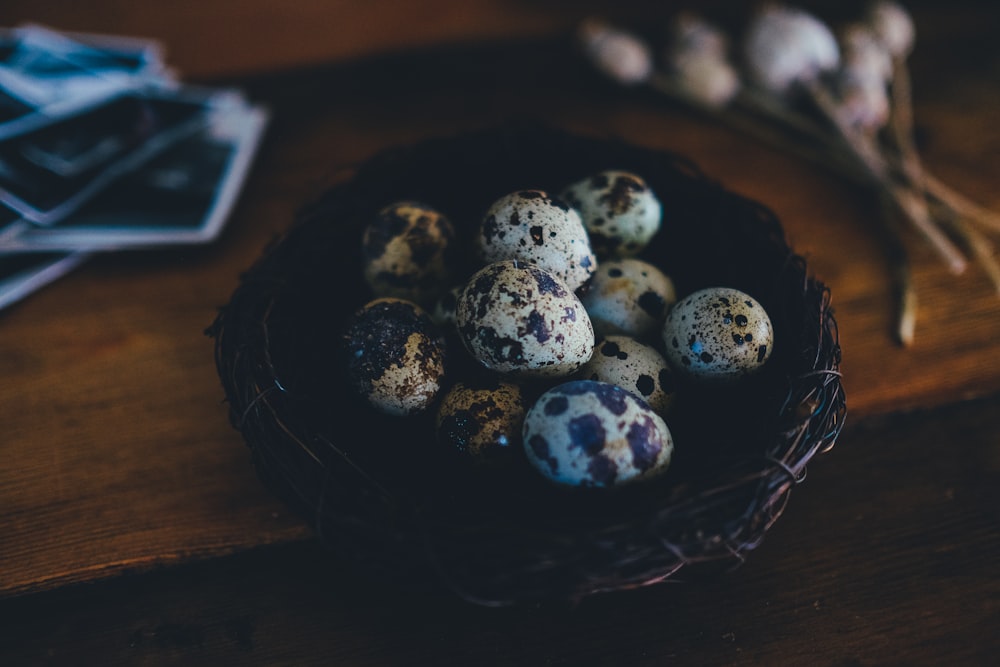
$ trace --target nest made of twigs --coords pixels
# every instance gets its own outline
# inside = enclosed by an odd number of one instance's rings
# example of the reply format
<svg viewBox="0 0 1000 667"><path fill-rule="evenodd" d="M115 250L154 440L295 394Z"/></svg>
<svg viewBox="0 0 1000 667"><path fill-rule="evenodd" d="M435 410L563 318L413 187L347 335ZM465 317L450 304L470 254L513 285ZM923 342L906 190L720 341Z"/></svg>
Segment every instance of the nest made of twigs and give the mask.
<svg viewBox="0 0 1000 667"><path fill-rule="evenodd" d="M807 462L833 445L844 423L845 403L839 372L841 354L828 289L807 274L805 261L788 247L779 221L766 207L721 188L683 157L610 139L577 135L548 127L518 124L424 142L378 154L302 212L288 231L248 270L209 331L216 338L216 361L234 425L243 435L263 481L312 521L322 541L344 558L399 581L436 578L467 599L488 605L552 599L575 600L596 592L626 589L665 581L683 570L740 562L782 512L792 487L803 480ZM363 228L380 208L399 199L428 202L450 217L461 241L473 233L485 208L500 195L527 187L558 192L564 185L605 169L623 169L642 175L664 205L664 226L641 256L670 274L680 296L705 286L730 286L752 294L772 316L776 346L765 372L732 389L680 392L669 423L677 447L670 470L655 482L613 492L555 489L526 468L491 475L463 468L437 450L431 414L395 419L374 412L349 390L339 347L346 319L371 297L362 280L361 236Z"/></svg>

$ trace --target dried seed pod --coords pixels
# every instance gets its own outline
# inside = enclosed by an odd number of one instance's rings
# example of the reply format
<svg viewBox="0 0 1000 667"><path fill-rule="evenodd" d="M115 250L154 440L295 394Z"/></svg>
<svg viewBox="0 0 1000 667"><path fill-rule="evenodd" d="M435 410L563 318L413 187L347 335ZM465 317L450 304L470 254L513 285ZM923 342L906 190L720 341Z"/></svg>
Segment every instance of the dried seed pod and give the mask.
<svg viewBox="0 0 1000 667"><path fill-rule="evenodd" d="M769 5L762 8L749 23L744 42L744 56L751 78L762 87L777 94L785 94L796 84L815 81L821 73L832 70L839 65L840 51L834 35L824 23L812 15L799 9L775 5Z"/></svg>
<svg viewBox="0 0 1000 667"><path fill-rule="evenodd" d="M910 15L900 4L886 0L878 0L869 7L867 13L867 22L894 58L904 58L908 56L914 45L916 32L914 24Z"/></svg>
<svg viewBox="0 0 1000 667"><path fill-rule="evenodd" d="M645 82L653 72L653 58L649 46L637 36L598 20L592 19L584 22L578 30L578 37L585 55L598 70L618 82L627 85L635 85Z"/></svg>

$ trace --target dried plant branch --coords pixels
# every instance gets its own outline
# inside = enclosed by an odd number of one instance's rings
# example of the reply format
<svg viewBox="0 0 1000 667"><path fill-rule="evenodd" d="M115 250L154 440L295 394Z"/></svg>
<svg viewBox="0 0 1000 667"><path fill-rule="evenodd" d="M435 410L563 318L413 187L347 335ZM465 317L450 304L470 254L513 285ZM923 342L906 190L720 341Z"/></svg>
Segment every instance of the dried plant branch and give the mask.
<svg viewBox="0 0 1000 667"><path fill-rule="evenodd" d="M976 204L926 171L914 142L911 81L905 60L913 46L915 30L907 11L891 0L873 0L863 24L851 24L843 33L845 53L842 59L835 36L823 22L798 9L774 4L764 5L750 22L742 39L745 82L726 59L727 35L687 11L678 17L665 71L652 62L652 49L634 34L604 25L604 34L629 43L627 61L650 63L641 78L614 72L624 71L608 61L594 64L624 85L642 84L735 130L835 172L878 193L883 204L882 228L897 304L895 336L903 346L912 344L916 318L916 295L912 285L910 263L896 221L904 220L929 243L953 274L964 273L970 259L979 264L1000 296L1000 266L987 233L1000 233L1000 214ZM796 91L812 103L810 113L793 104ZM592 46L588 57L611 58L611 50L596 51ZM592 24L589 44L596 43Z"/></svg>
<svg viewBox="0 0 1000 667"><path fill-rule="evenodd" d="M845 143L858 158L865 169L869 171L875 181L882 184L898 208L939 254L953 273L960 274L966 270L967 262L962 253L940 228L931 216L927 203L920 190L916 190L908 184L904 185L895 184L889 172L888 164L872 141L843 122L835 102L828 90L822 86L814 84L806 86L810 96L824 115L828 118Z"/></svg>
<svg viewBox="0 0 1000 667"><path fill-rule="evenodd" d="M986 231L1000 233L1000 214L975 203L940 180L932 174L924 171L923 176L923 184L929 196L935 199L960 215L975 223Z"/></svg>

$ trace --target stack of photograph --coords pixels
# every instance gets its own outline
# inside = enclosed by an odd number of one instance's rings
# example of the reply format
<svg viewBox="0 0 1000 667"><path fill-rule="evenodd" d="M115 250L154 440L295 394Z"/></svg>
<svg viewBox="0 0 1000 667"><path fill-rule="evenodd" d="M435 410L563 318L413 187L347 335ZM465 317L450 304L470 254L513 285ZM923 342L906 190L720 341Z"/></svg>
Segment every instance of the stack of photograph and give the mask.
<svg viewBox="0 0 1000 667"><path fill-rule="evenodd" d="M0 31L0 309L9 306L76 267L95 253L210 242L219 235L243 184L268 119L267 109L250 103L239 90L200 87L183 84L165 62L160 45L147 40L110 36L59 33L45 27L30 25Z"/></svg>

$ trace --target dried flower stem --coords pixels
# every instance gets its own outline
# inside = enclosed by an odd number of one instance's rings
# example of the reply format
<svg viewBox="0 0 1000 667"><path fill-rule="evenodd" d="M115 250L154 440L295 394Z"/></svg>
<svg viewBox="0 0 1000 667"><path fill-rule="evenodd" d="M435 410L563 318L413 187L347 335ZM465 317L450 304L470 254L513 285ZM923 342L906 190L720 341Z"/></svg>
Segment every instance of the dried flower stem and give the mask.
<svg viewBox="0 0 1000 667"><path fill-rule="evenodd" d="M923 184L929 196L935 199L955 212L988 231L995 232L1000 232L1000 214L975 203L940 180L932 174L924 171L923 176Z"/></svg>
<svg viewBox="0 0 1000 667"><path fill-rule="evenodd" d="M913 138L912 94L908 67L902 57L894 57L892 65L893 74L891 84L892 105L889 126L893 139L900 154L902 170L909 180L917 186L923 187L923 168Z"/></svg>
<svg viewBox="0 0 1000 667"><path fill-rule="evenodd" d="M897 342L906 347L910 347L914 341L917 306L917 296L910 279L909 262L904 264L894 263L894 278L896 285L896 301L898 305L895 330Z"/></svg>
<svg viewBox="0 0 1000 667"><path fill-rule="evenodd" d="M735 101L750 111L776 122L824 146L822 150L805 151L780 133L771 132L765 137L758 132L758 138L768 138L776 146L821 163L828 163L832 154L841 152L839 144L831 141L829 133L811 119L768 96L751 89L743 89ZM920 164L921 183L914 185L922 188L926 196L945 206L952 214L962 216L986 231L1000 233L1000 214L974 202L942 181ZM868 182L853 171L854 164L847 165L841 155L836 168L843 175L859 182ZM910 119L899 121L912 128L912 102L907 102L908 109L902 112ZM898 89L892 93L895 99L904 95L903 91ZM911 137L908 143L912 146L912 129L905 135ZM908 70L904 69L904 76L908 77Z"/></svg>
<svg viewBox="0 0 1000 667"><path fill-rule="evenodd" d="M917 295L912 283L910 264L906 249L892 225L892 206L888 196L884 194L881 198L884 215L880 217L883 222L883 242L890 267L890 272L896 309L894 321L894 332L896 340L904 347L910 347L914 341L917 307Z"/></svg>
<svg viewBox="0 0 1000 667"><path fill-rule="evenodd" d="M806 144L793 141L787 133L777 131L770 125L756 120L757 116L741 112L730 107L714 107L689 94L670 77L655 72L647 84L654 90L670 98L688 105L729 127L794 155L832 169L856 182L868 186L877 185L885 211L880 220L887 259L889 263L896 307L894 334L898 342L905 347L911 345L914 337L917 297L912 285L910 264L906 250L892 227L890 203L895 197L884 182L880 182L870 173L858 168L857 159L845 154L841 145L830 142L828 136L810 120L790 112L782 105L773 103L762 105L755 103L766 98L757 94L755 98L744 98L742 92L738 99L771 120L776 120L785 127L792 125L810 138L819 141ZM787 123L792 118L802 118L800 123ZM826 148L815 148L817 144Z"/></svg>
<svg viewBox="0 0 1000 667"><path fill-rule="evenodd" d="M992 242L981 232L970 224L967 218L957 214L951 207L942 206L941 217L952 227L956 234L965 240L969 251L978 262L993 285L996 292L1000 296L1000 264L994 255L994 247Z"/></svg>
<svg viewBox="0 0 1000 667"><path fill-rule="evenodd" d="M786 110L782 105L772 103L765 108L753 102L742 104L748 109L759 113L746 113L730 106L718 107L707 104L690 94L669 75L656 72L650 78L647 83L652 90L702 113L725 126L758 140L782 151L831 169L839 175L861 185L872 186L872 178L859 171L856 160L845 154L841 148L832 144L829 140L813 122L801 115ZM798 142L784 130L792 123L810 142ZM741 91L736 101L742 103L747 102ZM761 122L760 118L778 123L779 129L769 122ZM765 99L758 94L757 99Z"/></svg>
<svg viewBox="0 0 1000 667"><path fill-rule="evenodd" d="M856 183L876 189L885 210L879 221L896 301L894 336L905 347L913 343L918 298L912 285L910 260L899 233L897 213L923 236L955 275L967 270L967 255L979 263L1000 295L1000 264L994 255L994 247L983 232L1000 232L1000 215L973 202L925 171L913 138L913 119L910 80L905 61L906 49L899 49L892 62L891 97L887 143L881 140L877 130L865 131L850 124L838 99L817 79L806 77L798 83L820 115L805 114L788 105L782 95L746 86L720 104L696 94L674 75L653 70L644 82L653 90L690 107L728 127L831 170Z"/></svg>
<svg viewBox="0 0 1000 667"><path fill-rule="evenodd" d="M806 136L813 138L824 144L829 143L829 133L812 119L803 114L793 111L783 101L771 94L765 94L755 87L744 87L740 91L735 101L751 111L778 121L784 126Z"/></svg>
<svg viewBox="0 0 1000 667"><path fill-rule="evenodd" d="M918 193L910 188L893 183L886 162L872 141L845 124L838 113L836 104L828 90L817 84L807 85L808 92L818 108L832 123L845 143L849 146L864 167L876 181L885 185L894 202L907 218L941 256L953 273L960 274L965 271L967 263L962 253L938 226L930 215L928 206L921 189Z"/></svg>
<svg viewBox="0 0 1000 667"><path fill-rule="evenodd" d="M831 156L824 150L809 144L804 144L792 141L786 133L775 129L772 125L758 121L754 116L735 110L730 106L718 107L707 104L686 92L682 86L676 84L671 76L658 73L654 73L647 83L651 89L685 105L689 106L726 126L739 132L797 156L821 164L828 164ZM841 165L836 169L843 172L846 167Z"/></svg>
<svg viewBox="0 0 1000 667"><path fill-rule="evenodd" d="M892 94L893 100L892 113L890 117L890 129L899 154L902 172L915 189L928 192L927 177L913 139L912 99L909 72L904 59L896 56L893 60ZM993 254L993 248L989 240L966 221L970 219L957 207L948 202L943 201L941 196L929 193L950 209L944 217L950 224L954 234L966 244L973 257L977 260L992 283L996 291L1000 295L1000 266Z"/></svg>
<svg viewBox="0 0 1000 667"><path fill-rule="evenodd" d="M1000 215L973 202L938 179L924 169L912 140L912 107L907 67L897 62L896 69L899 74L893 78L894 83L893 98L898 101L893 110L892 132L904 161L898 165L914 190L942 204L951 218L964 218L991 232L1000 232ZM736 100L752 111L756 112L814 140L826 148L818 150L805 148L780 133L753 127L753 135L785 150L818 163L833 167L842 175L863 183L873 181L878 185L882 174L889 172L885 160L872 149L858 156L871 177L867 179L857 173L857 160L848 162L828 133L810 119L767 96L754 91L742 91ZM997 263L993 257L988 240L967 225L952 219L952 229L969 247L988 275L994 276ZM934 222L927 223L926 204L915 202L909 195L900 195L904 197L902 208L915 216L914 222L919 225L922 221L932 238L942 238L940 231L934 231ZM871 145L864 137L853 140L847 137L846 141L852 145L852 150L861 142ZM955 251L948 250L946 257L954 259ZM837 160L831 165L830 158L837 154Z"/></svg>
<svg viewBox="0 0 1000 667"><path fill-rule="evenodd" d="M971 200L928 171L919 159L919 154L913 141L913 108L910 83L909 70L904 63L898 63L894 68L892 97L900 103L894 104L891 119L895 141L916 158L918 178L911 177L914 167L899 166L907 170L914 187L920 187L928 198L936 200L951 210L952 214L962 216L986 231L1000 233L1000 214ZM831 143L829 133L806 116L776 102L771 96L744 89L736 99L750 110L770 118L793 130L809 137L832 153L838 148Z"/></svg>
<svg viewBox="0 0 1000 667"><path fill-rule="evenodd" d="M839 119L835 102L826 90L816 86L810 92L816 104L835 126L843 142L850 148L851 156L844 156L839 143L830 141L830 135L811 120L766 95L753 91L742 91L737 99L749 109L771 118L788 128L809 137L826 148L818 150L806 149L778 133L754 130L754 135L797 155L834 168L842 174L858 182L873 183L886 192L904 214L940 253L954 273L963 273L967 263L961 252L940 229L930 215L924 196L933 197L959 215L975 219L992 230L1000 231L1000 216L975 204L925 172L919 162L912 157L917 154L911 139L906 142L905 137L912 137L912 119L911 106L908 101L899 107L907 107L894 128L898 145L907 146L911 156L908 165L900 165L908 181L909 188L893 184L889 176L889 165L870 139L845 126ZM970 238L968 225L953 224L954 231L975 251L977 260L983 263L983 238ZM909 100L909 81L903 81L900 90L894 93L894 98ZM858 173L858 167L868 174L866 178ZM831 166L830 161L833 156L838 157Z"/></svg>

